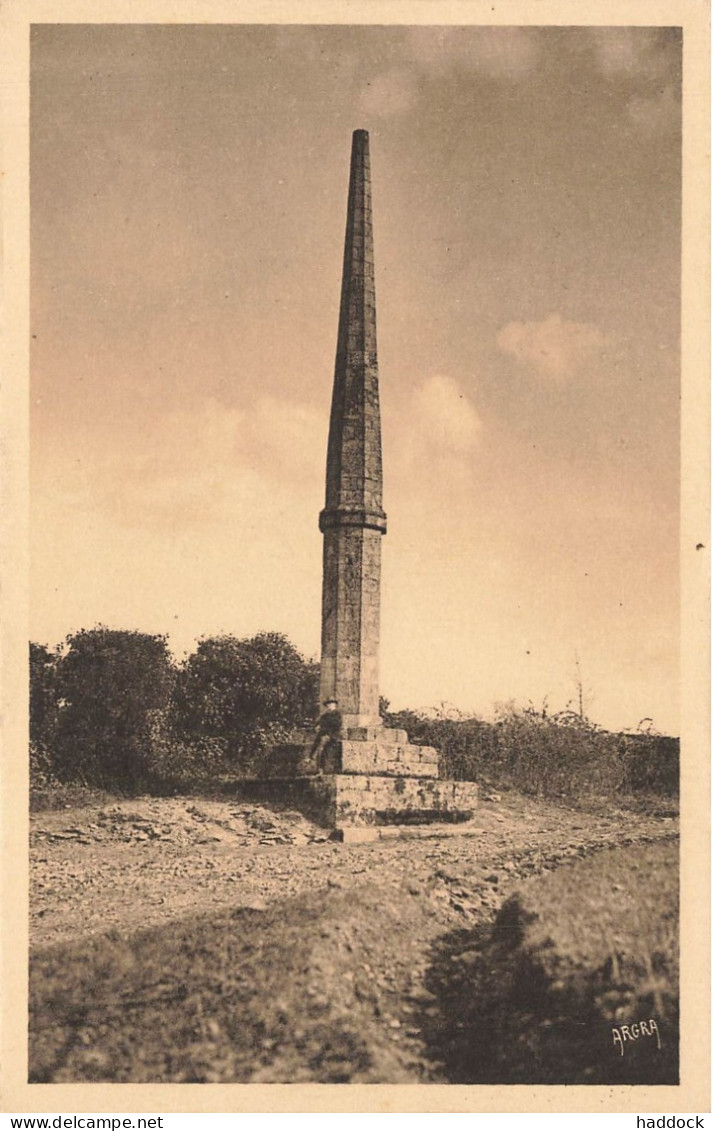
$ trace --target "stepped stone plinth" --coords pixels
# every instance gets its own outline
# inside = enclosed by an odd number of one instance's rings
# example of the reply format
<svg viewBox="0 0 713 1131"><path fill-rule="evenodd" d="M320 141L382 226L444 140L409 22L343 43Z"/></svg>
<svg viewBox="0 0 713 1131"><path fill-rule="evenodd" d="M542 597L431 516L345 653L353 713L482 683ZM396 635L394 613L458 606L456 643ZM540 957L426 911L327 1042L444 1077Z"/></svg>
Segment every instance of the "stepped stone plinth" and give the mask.
<svg viewBox="0 0 713 1131"><path fill-rule="evenodd" d="M385 827L439 824L449 825L471 821L477 804L478 788L475 783L448 781L439 778L438 752L433 748L410 743L405 731L382 727L368 728L369 738L344 738L328 753L326 770L320 775L310 754L312 742L307 732L294 734L290 742L273 747L266 755L260 767L260 779L244 783L244 794L256 800L278 800L292 804L318 823L334 830L339 839L346 841L378 839Z"/></svg>
<svg viewBox="0 0 713 1131"><path fill-rule="evenodd" d="M244 797L261 802L276 802L291 805L325 828L334 830L335 838L348 842L383 838L383 829L408 829L413 826L466 824L473 819L477 804L478 786L471 782L445 781L433 776L397 776L357 773L329 773L321 776L313 775L251 779L242 783L240 792Z"/></svg>

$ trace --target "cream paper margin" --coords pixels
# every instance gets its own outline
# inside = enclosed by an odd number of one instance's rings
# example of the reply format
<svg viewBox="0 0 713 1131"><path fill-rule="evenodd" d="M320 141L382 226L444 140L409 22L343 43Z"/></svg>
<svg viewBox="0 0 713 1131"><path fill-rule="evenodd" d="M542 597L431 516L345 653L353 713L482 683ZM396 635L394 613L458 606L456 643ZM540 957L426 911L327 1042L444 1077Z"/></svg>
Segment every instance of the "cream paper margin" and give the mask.
<svg viewBox="0 0 713 1131"><path fill-rule="evenodd" d="M709 643L710 639L709 398L709 9L703 0L323 0L0 0L0 93L2 97L2 223L3 227L1 436L0 459L4 508L0 531L1 605L2 615L0 683L4 748L0 818L3 869L1 966L2 980L0 1109L5 1112L314 1112L588 1112L710 1112L710 930ZM29 249L29 27L31 23L107 23L290 23L682 26L683 30L683 217L681 627L682 631L681 1080L680 1086L238 1085L27 1084L28 820L27 722Z"/></svg>

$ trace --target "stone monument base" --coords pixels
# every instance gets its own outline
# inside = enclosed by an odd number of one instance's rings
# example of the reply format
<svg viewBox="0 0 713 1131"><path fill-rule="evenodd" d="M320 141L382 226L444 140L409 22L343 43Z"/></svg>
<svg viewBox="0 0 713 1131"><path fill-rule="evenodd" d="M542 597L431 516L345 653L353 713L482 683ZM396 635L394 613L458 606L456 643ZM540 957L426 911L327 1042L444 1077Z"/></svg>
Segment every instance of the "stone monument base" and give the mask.
<svg viewBox="0 0 713 1131"><path fill-rule="evenodd" d="M393 777L377 775L328 774L289 778L249 779L241 782L241 794L248 799L260 802L278 802L292 806L323 827L338 830L344 834L341 839L369 839L365 836L356 837L347 835L347 830L377 829L386 826L407 826L434 823L451 825L472 820L477 803L477 784L469 782L442 781L433 778Z"/></svg>
<svg viewBox="0 0 713 1131"><path fill-rule="evenodd" d="M376 839L381 835L378 830L434 824L451 826L471 821L477 805L478 789L476 783L443 780L438 777L438 754L436 749L410 744L406 732L389 728L350 728L342 741L333 743L325 758L325 772L319 775L310 754L312 743L304 741L305 734L294 735L295 741L273 748L263 761L258 777L240 783L242 795L257 801L277 801L291 805L323 827L335 830L338 838L347 841Z"/></svg>

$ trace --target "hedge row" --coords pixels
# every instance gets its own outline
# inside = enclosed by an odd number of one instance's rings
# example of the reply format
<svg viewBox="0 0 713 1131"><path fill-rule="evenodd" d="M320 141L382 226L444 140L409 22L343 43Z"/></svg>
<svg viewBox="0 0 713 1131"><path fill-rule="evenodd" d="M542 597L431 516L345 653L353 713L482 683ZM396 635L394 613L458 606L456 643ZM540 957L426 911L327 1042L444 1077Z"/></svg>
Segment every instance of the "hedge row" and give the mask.
<svg viewBox="0 0 713 1131"><path fill-rule="evenodd" d="M205 638L181 665L172 660L164 637L98 627L71 635L63 648L52 651L41 645L30 645L30 706L31 780L35 795L51 795L56 782L130 793L190 791L224 778L246 776L271 746L284 741L292 729L317 715L318 665L305 660L283 636L267 632L242 641L230 636ZM434 746L441 752L441 776L518 789L535 796L576 799L583 796L651 793L671 797L678 792L679 758L678 739L648 734L610 734L571 712L552 716L530 710L504 709L493 724L477 719L426 718L411 712L389 714L387 701L381 701L386 724L405 729L413 742Z"/></svg>
<svg viewBox="0 0 713 1131"><path fill-rule="evenodd" d="M665 735L610 733L572 714L544 717L535 711L510 708L494 723L473 719L433 719L406 712L389 715L388 724L406 729L413 741L434 747L441 752L441 775L459 780L472 780L498 787L512 787L534 796L573 799L592 795L607 796L649 793L667 797L677 797L679 784L679 740Z"/></svg>

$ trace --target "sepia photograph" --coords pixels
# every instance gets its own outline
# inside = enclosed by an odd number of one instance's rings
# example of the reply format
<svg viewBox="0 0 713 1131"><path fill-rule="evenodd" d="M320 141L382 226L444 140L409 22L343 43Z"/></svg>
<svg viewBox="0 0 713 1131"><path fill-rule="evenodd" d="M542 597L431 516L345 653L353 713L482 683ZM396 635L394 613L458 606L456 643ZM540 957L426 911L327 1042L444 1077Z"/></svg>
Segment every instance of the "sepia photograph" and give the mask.
<svg viewBox="0 0 713 1131"><path fill-rule="evenodd" d="M28 1085L571 1085L680 1085L680 916L682 365L682 110L684 31L680 22L612 26L446 23L87 22L33 22L29 29L29 800Z"/></svg>

